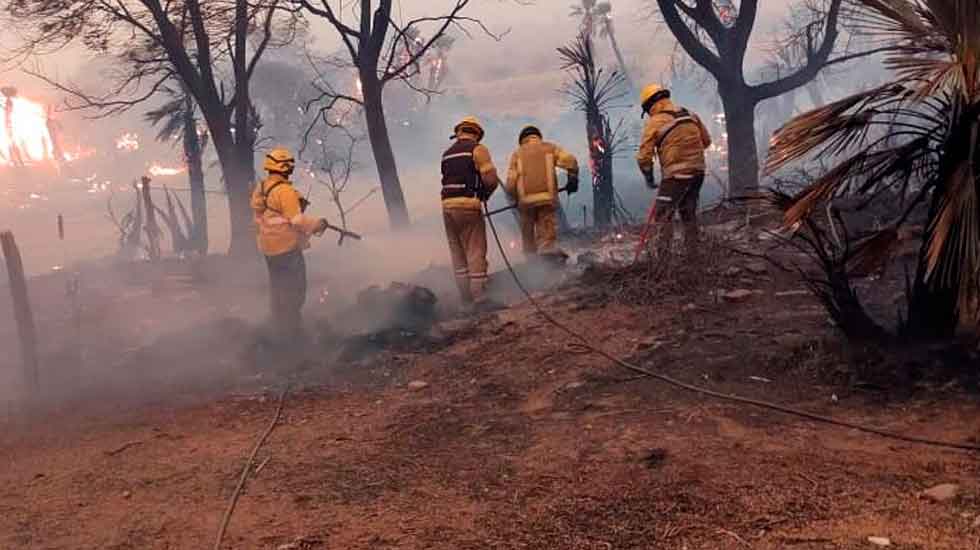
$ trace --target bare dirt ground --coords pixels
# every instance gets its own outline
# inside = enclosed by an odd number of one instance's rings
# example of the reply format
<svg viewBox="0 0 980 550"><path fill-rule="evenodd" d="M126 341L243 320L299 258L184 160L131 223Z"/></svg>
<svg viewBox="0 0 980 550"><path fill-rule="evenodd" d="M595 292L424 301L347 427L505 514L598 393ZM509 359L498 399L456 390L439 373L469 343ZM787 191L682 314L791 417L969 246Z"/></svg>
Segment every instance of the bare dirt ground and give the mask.
<svg viewBox="0 0 980 550"><path fill-rule="evenodd" d="M386 350L353 363L307 364L286 398L283 418L262 451L230 525L224 549L741 549L875 549L868 537L886 537L898 549L980 549L980 461L976 455L892 441L689 394L634 375L585 352L539 316L528 303L520 303L503 312L441 323L438 342L418 349ZM190 549L210 547L247 455L276 410L278 393L287 379L268 375L236 389L224 386L130 407L88 402L18 424L9 419L0 436L0 549ZM570 284L541 298L553 315L613 351L657 371L719 391L762 398L903 433L961 442L980 442L980 399L956 383L936 385L924 380L902 390L859 383L821 309L793 279L769 269L746 269L738 258L718 258L714 276L643 307L609 297L584 284ZM921 498L920 491L942 483L959 484L959 496L943 503ZM718 288L759 290L735 301L720 300L708 292Z"/></svg>

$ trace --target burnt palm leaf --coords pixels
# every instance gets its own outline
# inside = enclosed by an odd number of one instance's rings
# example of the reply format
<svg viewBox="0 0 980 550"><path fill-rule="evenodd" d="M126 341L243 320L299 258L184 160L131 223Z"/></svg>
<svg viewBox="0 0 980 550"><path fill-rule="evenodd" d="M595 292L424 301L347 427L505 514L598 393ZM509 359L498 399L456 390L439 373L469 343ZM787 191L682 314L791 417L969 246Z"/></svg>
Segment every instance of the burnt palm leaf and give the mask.
<svg viewBox="0 0 980 550"><path fill-rule="evenodd" d="M766 167L769 175L796 161L818 155L823 160L831 159L835 166L797 195L785 209L787 223L798 223L812 214L820 203L840 195L883 196L882 189L891 188L899 193L907 212L892 225L859 244L855 263L864 269L887 258L899 229L913 207L928 201L931 206L915 292L935 292L936 301L953 296L947 310L974 324L978 316L976 299L980 273L980 195L978 136L980 129L980 4L975 0L856 0L859 7L854 18L854 29L886 49L884 64L896 75L893 82L846 98L793 119L775 134Z"/></svg>

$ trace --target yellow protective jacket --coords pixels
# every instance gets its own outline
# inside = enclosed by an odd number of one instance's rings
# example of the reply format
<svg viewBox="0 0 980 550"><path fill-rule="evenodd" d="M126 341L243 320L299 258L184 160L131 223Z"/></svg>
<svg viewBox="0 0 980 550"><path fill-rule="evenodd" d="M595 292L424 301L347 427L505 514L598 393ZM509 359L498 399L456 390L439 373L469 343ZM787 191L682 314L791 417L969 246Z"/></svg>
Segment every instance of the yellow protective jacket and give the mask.
<svg viewBox="0 0 980 550"><path fill-rule="evenodd" d="M532 207L544 205L556 205L558 201L558 191L556 167L567 171L570 176L577 176L579 171L577 159L557 145L544 141L536 135L530 135L524 139L511 156L505 189L510 196L516 199L520 207Z"/></svg>
<svg viewBox="0 0 980 550"><path fill-rule="evenodd" d="M472 152L473 161L488 196L494 192L500 183L497 170L492 161L489 149L484 144L477 144ZM442 208L452 210L457 209L482 211L482 202L479 198L467 197L442 198ZM468 132L462 131L456 134L456 140L471 140L475 141L477 137Z"/></svg>
<svg viewBox="0 0 980 550"><path fill-rule="evenodd" d="M251 203L257 228L257 241L260 251L267 256L277 256L298 249L309 248L309 238L317 228L318 220L303 214L300 202L301 195L288 179L278 174L272 174L256 186L252 194Z"/></svg>
<svg viewBox="0 0 980 550"><path fill-rule="evenodd" d="M664 178L691 176L704 173L706 168L704 151L711 145L711 138L705 126L696 114L679 109L669 98L659 101L651 106L636 159L642 172L652 172L655 157L659 158Z"/></svg>

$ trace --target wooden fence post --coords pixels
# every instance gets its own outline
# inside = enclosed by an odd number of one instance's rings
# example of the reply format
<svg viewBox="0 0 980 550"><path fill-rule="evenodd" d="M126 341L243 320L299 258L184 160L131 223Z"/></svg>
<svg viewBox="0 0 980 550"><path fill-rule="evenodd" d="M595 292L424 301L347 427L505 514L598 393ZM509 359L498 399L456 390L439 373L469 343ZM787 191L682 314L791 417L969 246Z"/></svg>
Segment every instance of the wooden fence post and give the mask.
<svg viewBox="0 0 980 550"><path fill-rule="evenodd" d="M150 260L154 262L160 260L161 255L160 234L160 229L156 222L156 213L151 194L151 179L144 176L141 181L142 185L141 190L143 200L146 223L145 228L149 243L149 252Z"/></svg>
<svg viewBox="0 0 980 550"><path fill-rule="evenodd" d="M35 324L27 289L27 285L21 256L12 233L4 230L0 235L0 242L6 263L10 284L15 319L18 330L24 372L23 379L32 397L36 397L39 393L39 380L38 376L39 362Z"/></svg>

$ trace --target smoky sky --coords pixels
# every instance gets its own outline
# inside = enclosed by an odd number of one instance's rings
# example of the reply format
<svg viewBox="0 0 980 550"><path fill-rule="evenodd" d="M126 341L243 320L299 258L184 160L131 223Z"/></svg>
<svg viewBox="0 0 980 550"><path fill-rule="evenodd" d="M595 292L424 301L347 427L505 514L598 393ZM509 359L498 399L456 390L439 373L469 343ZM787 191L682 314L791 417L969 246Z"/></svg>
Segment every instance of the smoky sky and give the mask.
<svg viewBox="0 0 980 550"><path fill-rule="evenodd" d="M452 32L458 38L450 57L453 91L483 103L488 110L505 114L515 114L534 107L543 116L555 116L562 110L554 95L564 79L556 49L572 41L578 31L579 18L570 15L577 0L537 0L528 6L513 0L475 0L465 10L466 15L480 20L498 39L492 38L475 25L466 26L469 36L458 30ZM655 20L654 0L612 0L613 25L623 53L638 85L662 77L676 42L667 29ZM753 37L750 65L766 60L766 45L776 27L796 0L761 0L760 13ZM45 72L63 79L75 78L89 66L93 56L75 47L40 60ZM396 16L404 21L415 17L445 13L450 0L402 0L396 8ZM57 95L44 84L16 70L8 69L0 74L0 82L29 90L40 99L48 99ZM311 29L316 48L322 51L334 51L341 45L331 26L312 18ZM607 40L597 36L597 54L602 65L612 65L615 61ZM433 27L422 27L423 33L430 32Z"/></svg>

